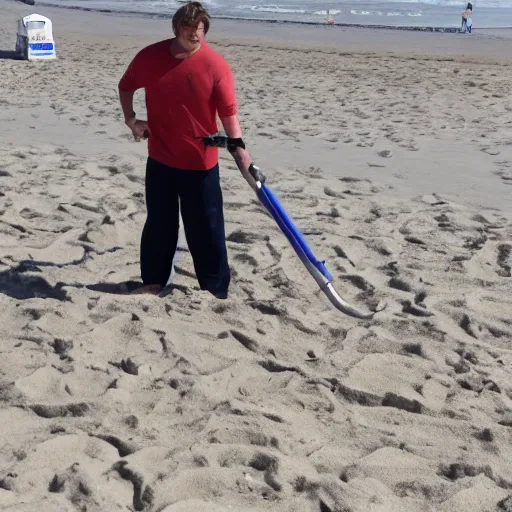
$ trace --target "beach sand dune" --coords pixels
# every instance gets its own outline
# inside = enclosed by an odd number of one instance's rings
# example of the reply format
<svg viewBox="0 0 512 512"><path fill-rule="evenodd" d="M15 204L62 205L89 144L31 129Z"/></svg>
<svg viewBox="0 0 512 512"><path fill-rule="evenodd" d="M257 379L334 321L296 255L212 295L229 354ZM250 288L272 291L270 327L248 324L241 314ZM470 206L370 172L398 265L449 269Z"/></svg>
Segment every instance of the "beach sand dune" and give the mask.
<svg viewBox="0 0 512 512"><path fill-rule="evenodd" d="M493 54L473 62L430 55L426 44L423 56L375 49L371 54L290 46L216 36L212 43L231 63L236 76L245 136L273 191L334 276L336 288L349 301L371 309L385 301L388 307L368 322L344 317L329 304L225 153L221 157L228 248L233 277L229 298L222 302L199 290L185 240L180 241L174 281L163 298L123 294L139 281L139 238L145 217L144 192L145 144L134 142L122 123L115 87L130 58L146 43L164 37L166 22L123 17L127 36L107 34L112 16L47 9L58 18L58 61L34 64L7 59L1 61L0 256L0 509L15 512L53 511L340 512L508 511L512 506L512 316L512 229L511 68ZM10 49L14 23L25 7L12 3L2 8L1 49ZM90 26L72 32L72 22L83 15ZM438 45L449 44L449 36L435 35ZM144 112L143 97L138 94L136 112Z"/></svg>

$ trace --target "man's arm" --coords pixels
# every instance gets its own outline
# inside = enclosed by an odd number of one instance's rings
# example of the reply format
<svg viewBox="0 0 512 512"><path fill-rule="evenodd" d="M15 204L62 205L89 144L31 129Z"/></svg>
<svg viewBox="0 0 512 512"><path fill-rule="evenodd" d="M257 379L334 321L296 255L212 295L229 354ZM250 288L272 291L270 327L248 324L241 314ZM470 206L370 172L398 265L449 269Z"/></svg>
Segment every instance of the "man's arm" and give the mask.
<svg viewBox="0 0 512 512"><path fill-rule="evenodd" d="M121 107L124 115L125 123L129 126L135 122L135 114L133 110L133 100L135 91L123 90L119 89L119 95Z"/></svg>
<svg viewBox="0 0 512 512"><path fill-rule="evenodd" d="M252 158L247 150L238 147L234 155L235 161L241 173L252 188L257 191L256 183L249 171L252 162ZM220 118L226 135L231 138L242 138L242 132L238 116L239 115L234 115Z"/></svg>
<svg viewBox="0 0 512 512"><path fill-rule="evenodd" d="M235 82L234 77L227 63L224 63L224 76L216 83L215 90L215 95L217 111L225 132L229 138L242 138L242 131L237 113L237 102L235 90ZM256 193L258 190L256 183L249 170L252 163L251 157L248 151L238 147L234 155L233 155L238 168L243 176Z"/></svg>
<svg viewBox="0 0 512 512"><path fill-rule="evenodd" d="M144 86L140 79L140 52L132 61L125 72L118 85L120 103L123 112L125 123L133 133L135 140L139 140L148 136L148 123L142 120L138 120L133 109L133 98L136 91Z"/></svg>
<svg viewBox="0 0 512 512"><path fill-rule="evenodd" d="M136 141L147 137L149 133L149 130L147 121L138 120L133 109L133 103L134 91L119 89L119 98L125 121L125 124L129 127L133 134Z"/></svg>

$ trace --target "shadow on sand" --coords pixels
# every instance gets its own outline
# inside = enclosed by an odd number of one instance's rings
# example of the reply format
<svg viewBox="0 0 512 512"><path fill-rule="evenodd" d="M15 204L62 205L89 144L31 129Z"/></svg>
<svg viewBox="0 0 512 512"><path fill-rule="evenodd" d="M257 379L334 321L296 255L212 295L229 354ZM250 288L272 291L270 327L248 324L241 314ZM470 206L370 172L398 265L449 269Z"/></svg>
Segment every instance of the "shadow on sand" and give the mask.
<svg viewBox="0 0 512 512"><path fill-rule="evenodd" d="M10 269L0 273L0 294L4 294L18 300L23 300L33 298L51 298L62 301L70 300L66 292L62 287L67 285L63 283L58 283L53 287L43 278L37 275L21 273L15 269Z"/></svg>
<svg viewBox="0 0 512 512"><path fill-rule="evenodd" d="M20 58L16 52L15 51L7 50L0 50L0 59L3 60L20 60Z"/></svg>

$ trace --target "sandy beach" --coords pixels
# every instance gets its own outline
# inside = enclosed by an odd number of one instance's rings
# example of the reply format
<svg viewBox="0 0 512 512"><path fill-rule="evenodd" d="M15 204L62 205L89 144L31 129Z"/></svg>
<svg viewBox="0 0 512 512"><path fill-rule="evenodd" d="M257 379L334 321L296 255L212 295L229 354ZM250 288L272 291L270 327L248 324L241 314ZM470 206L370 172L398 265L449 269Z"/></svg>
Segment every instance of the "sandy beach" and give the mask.
<svg viewBox="0 0 512 512"><path fill-rule="evenodd" d="M8 512L191 512L511 512L512 500L512 35L505 30L464 35L214 21L209 41L230 63L236 78L244 137L268 184L334 276L335 287L345 299L365 309L388 304L369 321L345 317L327 301L225 152L220 157L229 256L233 277L228 300L218 300L198 288L185 240L180 243L175 280L164 297L122 295L125 283L139 280L139 240L145 217L144 190L145 142L136 143L122 121L116 83L138 49L170 35L170 21L41 7L6 1L0 5L0 107L0 507ZM53 19L58 60L42 64L12 60L18 17L35 11ZM135 111L144 114L144 95L137 93Z"/></svg>

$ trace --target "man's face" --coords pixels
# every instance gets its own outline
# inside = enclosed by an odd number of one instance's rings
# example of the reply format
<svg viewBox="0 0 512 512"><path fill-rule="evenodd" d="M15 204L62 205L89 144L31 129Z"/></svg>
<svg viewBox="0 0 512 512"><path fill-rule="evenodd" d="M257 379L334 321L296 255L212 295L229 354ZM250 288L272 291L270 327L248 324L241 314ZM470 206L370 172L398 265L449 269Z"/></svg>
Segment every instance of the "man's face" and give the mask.
<svg viewBox="0 0 512 512"><path fill-rule="evenodd" d="M200 45L204 38L204 23L200 22L197 27L185 26L181 26L177 38L180 45L187 51L192 51L197 49Z"/></svg>

